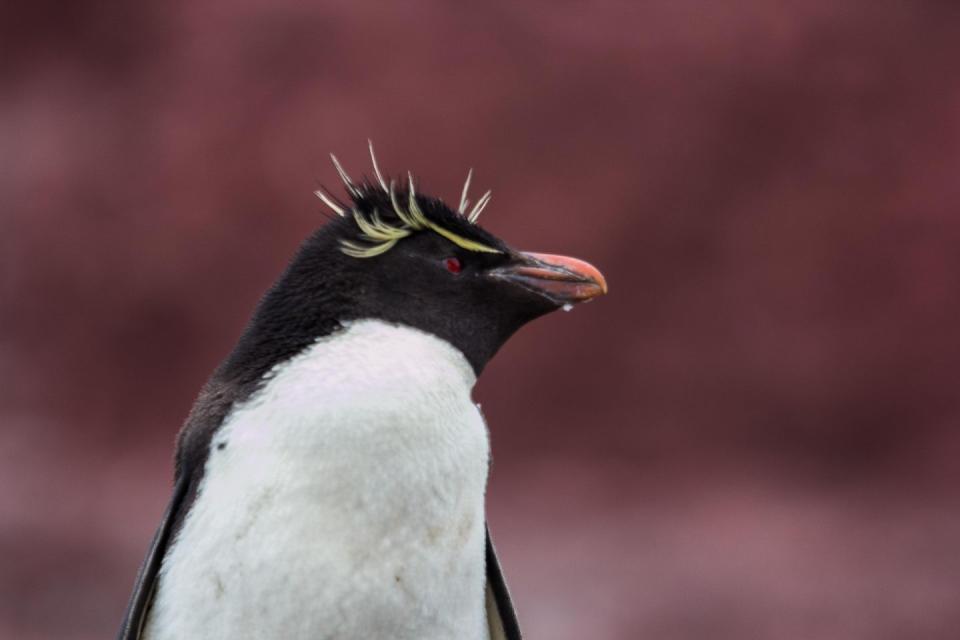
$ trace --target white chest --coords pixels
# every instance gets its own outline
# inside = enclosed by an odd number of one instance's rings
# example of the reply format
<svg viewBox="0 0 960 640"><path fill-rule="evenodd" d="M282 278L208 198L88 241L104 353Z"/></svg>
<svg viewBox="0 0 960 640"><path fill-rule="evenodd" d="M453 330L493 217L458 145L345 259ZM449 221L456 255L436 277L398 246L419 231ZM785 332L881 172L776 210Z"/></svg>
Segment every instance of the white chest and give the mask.
<svg viewBox="0 0 960 640"><path fill-rule="evenodd" d="M486 638L484 607L484 498L488 461L487 429L469 394L475 377L462 354L446 342L416 330L368 320L356 322L273 371L263 389L229 416L213 442L199 494L164 562L147 629L147 638L465 638Z"/></svg>

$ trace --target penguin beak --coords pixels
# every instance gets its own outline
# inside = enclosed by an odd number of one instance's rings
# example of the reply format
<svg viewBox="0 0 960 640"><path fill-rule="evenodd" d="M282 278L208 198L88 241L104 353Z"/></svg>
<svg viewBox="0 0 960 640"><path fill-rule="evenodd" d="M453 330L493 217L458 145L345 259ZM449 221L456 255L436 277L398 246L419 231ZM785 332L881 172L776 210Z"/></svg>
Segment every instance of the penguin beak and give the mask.
<svg viewBox="0 0 960 640"><path fill-rule="evenodd" d="M539 253L519 252L510 264L491 270L488 274L494 278L510 282L542 295L558 305L571 304L587 301L600 295L607 293L607 285L604 277L597 268L587 262L572 257Z"/></svg>

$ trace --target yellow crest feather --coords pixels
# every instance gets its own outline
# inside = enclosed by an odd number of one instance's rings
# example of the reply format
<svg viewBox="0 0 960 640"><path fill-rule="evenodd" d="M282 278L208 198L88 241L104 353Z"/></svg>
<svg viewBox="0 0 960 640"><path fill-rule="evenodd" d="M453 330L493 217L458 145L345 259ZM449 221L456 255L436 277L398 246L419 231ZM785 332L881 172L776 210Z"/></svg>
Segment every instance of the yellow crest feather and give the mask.
<svg viewBox="0 0 960 640"><path fill-rule="evenodd" d="M415 231L430 230L442 236L460 247L469 251L491 253L502 253L500 250L458 235L427 218L417 203L412 174L408 174L409 187L407 209L402 208L397 199L393 181L389 183L388 191L392 207L401 224L397 226L384 222L376 210L368 217L355 208L351 213L360 231L362 239L371 244L366 246L347 240L341 240L341 248L344 253L353 257L362 258L373 257L387 252L401 239L410 235ZM466 217L472 224L480 212L476 206L474 211ZM482 208L489 200L489 191L477 204Z"/></svg>

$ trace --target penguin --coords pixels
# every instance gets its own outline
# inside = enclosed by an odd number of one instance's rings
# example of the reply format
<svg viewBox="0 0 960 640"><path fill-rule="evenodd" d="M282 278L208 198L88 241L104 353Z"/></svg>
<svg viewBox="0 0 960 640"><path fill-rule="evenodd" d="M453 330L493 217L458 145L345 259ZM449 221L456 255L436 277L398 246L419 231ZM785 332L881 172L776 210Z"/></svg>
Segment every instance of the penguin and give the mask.
<svg viewBox="0 0 960 640"><path fill-rule="evenodd" d="M119 640L250 639L408 639L519 640L522 634L485 520L484 498L490 459L488 428L470 392L487 363L514 332L533 319L608 292L603 275L591 264L571 257L517 251L476 222L490 200L489 191L469 207L470 170L457 209L416 190L414 178L385 181L370 145L374 177L354 181L331 155L347 191L345 201L318 190L317 195L337 214L310 235L260 302L236 346L208 379L177 437L173 494L138 574L119 634Z"/></svg>

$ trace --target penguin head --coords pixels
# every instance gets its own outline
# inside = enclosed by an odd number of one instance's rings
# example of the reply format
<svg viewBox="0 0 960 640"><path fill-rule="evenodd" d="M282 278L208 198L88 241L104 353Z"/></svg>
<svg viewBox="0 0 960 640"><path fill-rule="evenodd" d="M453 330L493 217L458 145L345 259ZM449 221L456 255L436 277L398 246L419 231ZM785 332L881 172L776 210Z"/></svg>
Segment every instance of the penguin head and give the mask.
<svg viewBox="0 0 960 640"><path fill-rule="evenodd" d="M478 375L504 342L525 323L565 306L585 301L607 292L606 282L598 270L586 262L568 257L519 251L477 224L477 218L490 199L487 192L468 213L466 196L469 179L456 211L440 200L417 192L411 176L399 186L382 178L374 160L377 181L353 182L333 159L345 183L349 199L346 205L318 191L319 195L338 215L308 238L283 275L263 301L254 322L262 332L278 334L288 341L307 340L326 334L342 322L358 319L378 319L419 329L446 340L462 352Z"/></svg>

